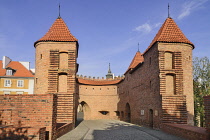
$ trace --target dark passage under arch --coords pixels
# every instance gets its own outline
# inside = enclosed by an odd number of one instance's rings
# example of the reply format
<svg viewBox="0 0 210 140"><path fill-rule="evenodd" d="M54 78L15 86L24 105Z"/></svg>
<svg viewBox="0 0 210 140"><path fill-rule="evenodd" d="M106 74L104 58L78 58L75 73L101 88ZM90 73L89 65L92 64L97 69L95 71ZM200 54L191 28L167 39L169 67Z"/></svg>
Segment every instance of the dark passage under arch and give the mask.
<svg viewBox="0 0 210 140"><path fill-rule="evenodd" d="M90 116L90 108L86 102L83 101L78 105L77 110L77 117L76 126L80 124L79 123L83 121L84 120L88 120L88 119Z"/></svg>

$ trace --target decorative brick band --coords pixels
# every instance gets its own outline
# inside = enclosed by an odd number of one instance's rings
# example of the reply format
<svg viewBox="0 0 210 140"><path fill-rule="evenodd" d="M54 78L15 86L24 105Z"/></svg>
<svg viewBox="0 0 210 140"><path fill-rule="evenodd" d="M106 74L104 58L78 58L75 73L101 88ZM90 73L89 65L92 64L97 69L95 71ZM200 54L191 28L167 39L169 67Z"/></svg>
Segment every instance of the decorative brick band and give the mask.
<svg viewBox="0 0 210 140"><path fill-rule="evenodd" d="M160 67L160 94L166 94L166 75L169 74L173 74L175 77L175 94L178 95L183 95L183 85L182 80L183 82L183 77L182 60L182 56L181 52L173 52L173 68L171 69L165 69L165 54L164 56L165 52L163 51L159 51L160 61L159 65Z"/></svg>
<svg viewBox="0 0 210 140"><path fill-rule="evenodd" d="M187 115L186 100L186 96L184 95L172 95L168 96L166 95L162 95L162 123L174 123L183 124L187 124Z"/></svg>

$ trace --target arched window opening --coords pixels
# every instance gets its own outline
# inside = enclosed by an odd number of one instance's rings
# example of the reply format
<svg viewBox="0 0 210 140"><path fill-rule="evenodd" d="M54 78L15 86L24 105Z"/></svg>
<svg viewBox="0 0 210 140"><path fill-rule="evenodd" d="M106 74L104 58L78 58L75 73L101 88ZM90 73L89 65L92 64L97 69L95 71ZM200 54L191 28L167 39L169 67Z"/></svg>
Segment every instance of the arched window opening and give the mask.
<svg viewBox="0 0 210 140"><path fill-rule="evenodd" d="M67 73L59 73L58 78L58 92L67 92Z"/></svg>
<svg viewBox="0 0 210 140"><path fill-rule="evenodd" d="M165 69L173 69L174 65L173 62L174 62L173 58L174 60L173 53L171 52L165 52Z"/></svg>
<svg viewBox="0 0 210 140"><path fill-rule="evenodd" d="M171 74L167 74L166 77L166 94L171 95L175 95L176 94L175 91L175 75Z"/></svg>

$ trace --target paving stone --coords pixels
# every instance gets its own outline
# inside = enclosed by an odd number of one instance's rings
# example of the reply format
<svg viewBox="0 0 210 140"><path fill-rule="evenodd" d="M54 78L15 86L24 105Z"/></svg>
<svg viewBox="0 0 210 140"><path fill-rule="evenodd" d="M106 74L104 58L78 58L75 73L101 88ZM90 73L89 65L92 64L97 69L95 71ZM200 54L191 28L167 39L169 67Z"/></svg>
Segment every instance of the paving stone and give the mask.
<svg viewBox="0 0 210 140"><path fill-rule="evenodd" d="M143 127L129 123L123 122L124 121L110 120L85 120L80 123L75 129L63 136L58 139L59 140L183 140L183 139L163 132L158 130L156 130L149 128Z"/></svg>

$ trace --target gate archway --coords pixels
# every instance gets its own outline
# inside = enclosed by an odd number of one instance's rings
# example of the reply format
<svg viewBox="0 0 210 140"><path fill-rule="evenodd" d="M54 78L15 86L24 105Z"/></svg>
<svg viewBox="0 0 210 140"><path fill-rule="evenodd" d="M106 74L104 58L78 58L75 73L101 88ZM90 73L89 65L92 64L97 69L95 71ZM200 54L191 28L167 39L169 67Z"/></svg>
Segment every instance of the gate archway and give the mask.
<svg viewBox="0 0 210 140"><path fill-rule="evenodd" d="M84 120L88 120L90 118L91 112L89 105L84 101L83 101L78 105L77 112L77 121L81 121L80 122Z"/></svg>

